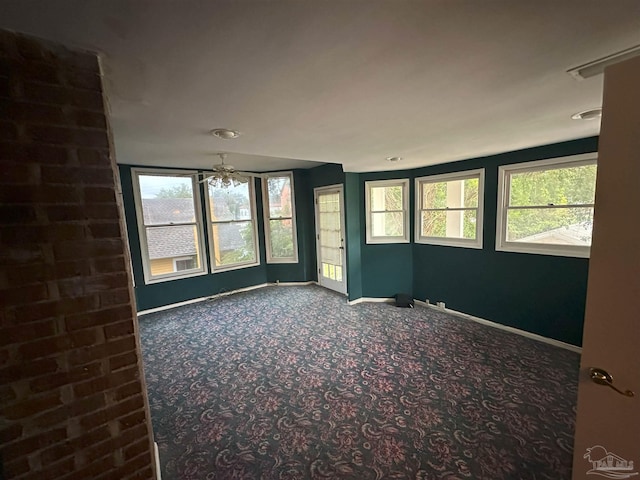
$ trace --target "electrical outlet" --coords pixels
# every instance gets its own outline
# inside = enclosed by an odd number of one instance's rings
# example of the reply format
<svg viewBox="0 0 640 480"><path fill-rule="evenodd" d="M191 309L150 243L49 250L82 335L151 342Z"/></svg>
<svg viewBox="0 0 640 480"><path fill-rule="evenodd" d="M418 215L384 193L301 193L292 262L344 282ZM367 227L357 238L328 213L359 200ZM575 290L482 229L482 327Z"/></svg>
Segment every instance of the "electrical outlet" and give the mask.
<svg viewBox="0 0 640 480"><path fill-rule="evenodd" d="M445 307L445 302L437 302L436 304L438 308L443 309L444 311Z"/></svg>

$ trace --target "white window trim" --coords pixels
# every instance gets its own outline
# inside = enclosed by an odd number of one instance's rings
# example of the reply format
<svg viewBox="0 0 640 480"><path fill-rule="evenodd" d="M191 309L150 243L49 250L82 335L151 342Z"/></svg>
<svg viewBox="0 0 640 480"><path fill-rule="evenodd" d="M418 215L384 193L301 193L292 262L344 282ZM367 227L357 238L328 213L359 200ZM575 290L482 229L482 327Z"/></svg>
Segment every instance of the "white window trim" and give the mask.
<svg viewBox="0 0 640 480"><path fill-rule="evenodd" d="M282 172L276 172L264 175L262 179L262 190L264 221L264 229L266 257L266 262L270 264L275 264L298 263L298 252L297 229L296 216L295 195L294 176L292 171L286 171ZM293 251L294 253L293 257L285 257L273 258L271 254L271 243L270 220L283 219L287 219L290 217L270 217L270 209L267 179L272 178L284 177L289 175L291 188L291 210Z"/></svg>
<svg viewBox="0 0 640 480"><path fill-rule="evenodd" d="M173 170L138 168L132 168L131 170L134 195L134 200L139 236L141 255L145 284L151 284L204 275L208 273L205 259L203 254L205 249L203 226L203 217L201 208L200 191L197 181L198 172L189 170ZM198 233L198 239L200 247L200 269L187 270L159 275L153 276L151 272L146 233L146 227L144 224L144 216L142 208L142 201L138 176L147 175L182 176L192 178L192 184L194 205L195 223Z"/></svg>
<svg viewBox="0 0 640 480"><path fill-rule="evenodd" d="M183 256L181 257L176 257L172 258L174 269L176 271L178 271L177 266L177 262L180 261L186 260L190 260L193 258L190 256Z"/></svg>
<svg viewBox="0 0 640 480"><path fill-rule="evenodd" d="M257 232L257 225L255 183L254 177L249 177L249 188L251 215L251 221L253 228L253 237L256 260L233 264L233 265L215 266L215 248L213 238L213 222L209 206L210 202L208 184L204 183L205 190L206 206L207 232L209 244L209 253L210 265L212 273L217 273L234 270L252 267L260 265L260 256ZM230 221L216 222L217 223L234 223ZM241 220L238 222L246 222L249 220Z"/></svg>
<svg viewBox="0 0 640 480"><path fill-rule="evenodd" d="M539 171L546 170L552 167L559 167L563 168L597 164L597 153L593 153L562 157L500 166L498 172L498 196L496 226L496 251L520 253L539 254L568 257L589 258L590 254L590 247L584 246L541 244L506 241L506 221L509 184L508 180L509 174L521 171Z"/></svg>
<svg viewBox="0 0 640 480"><path fill-rule="evenodd" d="M484 187L485 169L478 169L442 174L420 177L415 179L415 243L436 245L443 246L449 246L479 249L483 249L484 203ZM422 183L436 183L453 181L474 178L479 177L478 190L478 202L476 220L476 239L469 239L449 237L430 237L421 235L422 190ZM473 210L473 208L465 208L462 210Z"/></svg>
<svg viewBox="0 0 640 480"><path fill-rule="evenodd" d="M405 243L409 243L409 194L409 179L392 179L386 180L369 181L365 182L365 212L366 234L366 244L382 244ZM371 188L380 187L390 187L393 186L401 186L403 190L403 236L373 236L371 230L371 207L370 194Z"/></svg>

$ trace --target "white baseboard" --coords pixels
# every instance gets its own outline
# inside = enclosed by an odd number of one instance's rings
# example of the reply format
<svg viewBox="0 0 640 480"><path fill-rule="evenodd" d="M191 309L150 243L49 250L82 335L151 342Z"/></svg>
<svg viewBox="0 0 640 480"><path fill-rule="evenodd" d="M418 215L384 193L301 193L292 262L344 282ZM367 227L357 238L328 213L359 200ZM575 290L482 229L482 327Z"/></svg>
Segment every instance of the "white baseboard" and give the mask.
<svg viewBox="0 0 640 480"><path fill-rule="evenodd" d="M318 284L314 281L306 281L304 282L288 282L268 283L264 283L234 290L204 297L201 297L185 301L162 306L137 312L137 316L142 316L144 315L176 308L182 306L222 297L266 287L271 286L300 286Z"/></svg>
<svg viewBox="0 0 640 480"><path fill-rule="evenodd" d="M158 446L156 442L154 442L154 453L155 457L156 473L156 480L161 480L161 472L159 456L159 451Z"/></svg>
<svg viewBox="0 0 640 480"><path fill-rule="evenodd" d="M350 305L355 305L361 303L367 302L368 303L392 303L396 302L394 298L377 297L363 297L350 301L346 302Z"/></svg>
<svg viewBox="0 0 640 480"><path fill-rule="evenodd" d="M441 308L436 306L419 300L415 300L415 304L425 307L440 311L443 311L481 324L516 334L538 341L578 353L582 353L582 348L574 345L519 329L514 327L508 326L468 314L447 308Z"/></svg>
<svg viewBox="0 0 640 480"><path fill-rule="evenodd" d="M296 286L313 285L317 285L317 281L303 281L299 282L271 282L264 285L268 286Z"/></svg>

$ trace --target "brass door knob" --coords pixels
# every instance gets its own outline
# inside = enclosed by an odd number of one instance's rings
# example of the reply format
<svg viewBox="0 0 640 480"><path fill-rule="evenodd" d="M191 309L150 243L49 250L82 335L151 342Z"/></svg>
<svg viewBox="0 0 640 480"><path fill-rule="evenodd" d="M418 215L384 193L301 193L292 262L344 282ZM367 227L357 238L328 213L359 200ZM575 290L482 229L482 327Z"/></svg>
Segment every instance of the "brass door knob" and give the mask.
<svg viewBox="0 0 640 480"><path fill-rule="evenodd" d="M629 390L623 391L619 389L613 385L613 378L608 372L603 369L592 367L589 370L591 380L595 383L609 387L621 394L630 397L634 397L635 395L633 391Z"/></svg>

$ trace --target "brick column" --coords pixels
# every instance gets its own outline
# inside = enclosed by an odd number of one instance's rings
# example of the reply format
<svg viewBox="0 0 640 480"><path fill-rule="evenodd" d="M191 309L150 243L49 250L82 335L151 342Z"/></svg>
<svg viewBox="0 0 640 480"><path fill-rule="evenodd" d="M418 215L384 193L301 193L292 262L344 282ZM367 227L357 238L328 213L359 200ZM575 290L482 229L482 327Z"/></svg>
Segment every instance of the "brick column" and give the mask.
<svg viewBox="0 0 640 480"><path fill-rule="evenodd" d="M0 303L0 453L6 479L154 479L151 429L148 412L124 231L115 186L115 170L103 100L100 72L97 56L0 30Z"/></svg>

